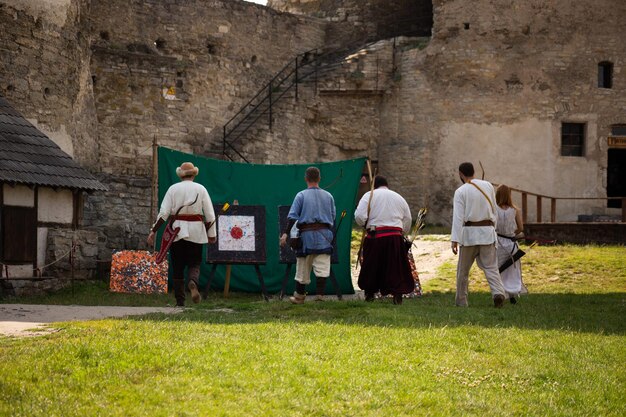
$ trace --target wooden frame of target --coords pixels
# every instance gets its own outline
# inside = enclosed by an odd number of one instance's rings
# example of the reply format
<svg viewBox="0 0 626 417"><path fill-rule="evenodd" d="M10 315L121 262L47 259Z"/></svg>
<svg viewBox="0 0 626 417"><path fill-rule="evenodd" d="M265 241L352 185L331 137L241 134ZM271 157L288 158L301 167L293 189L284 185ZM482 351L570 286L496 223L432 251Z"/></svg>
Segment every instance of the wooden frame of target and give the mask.
<svg viewBox="0 0 626 417"><path fill-rule="evenodd" d="M266 215L264 206L230 206L226 212L222 212L222 207L216 205L214 208L216 215L217 244L207 245L206 263L213 264L243 264L258 265L266 263L266 244L265 227Z"/></svg>
<svg viewBox="0 0 626 417"><path fill-rule="evenodd" d="M215 206L217 239L216 244L207 245L206 263L213 265L203 294L204 298L207 298L211 282L215 274L218 264L227 265L225 284L225 295L227 294L230 278L230 265L239 264L254 266L264 298L268 302L269 297L259 265L266 263L266 242L265 225L266 215L264 206L244 206L232 205L224 212L221 206Z"/></svg>

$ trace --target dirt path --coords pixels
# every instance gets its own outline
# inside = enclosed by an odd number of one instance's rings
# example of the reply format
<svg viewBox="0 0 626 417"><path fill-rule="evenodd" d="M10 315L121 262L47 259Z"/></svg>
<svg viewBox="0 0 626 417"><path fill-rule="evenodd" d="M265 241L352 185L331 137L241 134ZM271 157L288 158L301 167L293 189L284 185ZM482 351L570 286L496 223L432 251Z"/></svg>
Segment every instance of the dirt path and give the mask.
<svg viewBox="0 0 626 417"><path fill-rule="evenodd" d="M41 335L52 331L46 324L57 322L92 320L113 317L121 317L159 312L174 314L181 312L182 308L166 307L129 307L107 306L73 306L51 305L2 304L1 304L0 305L0 336L17 336L21 337Z"/></svg>
<svg viewBox="0 0 626 417"><path fill-rule="evenodd" d="M59 322L93 320L115 317L121 317L159 312L170 314L175 314L184 310L180 308L170 307L125 307L103 306L70 306L46 305L0 304L0 336L10 336L23 337L41 335L55 331L46 325L52 323ZM422 285L434 278L438 267L454 257L450 249L449 236L443 235L429 235L425 237L419 237L413 249L414 257ZM362 293L357 286L358 271L352 267L352 277L356 295L345 299L364 298Z"/></svg>
<svg viewBox="0 0 626 417"><path fill-rule="evenodd" d="M452 252L450 246L450 239L449 235L429 235L427 236L420 236L416 239L412 251L422 286L428 281L436 276L437 269L445 262L456 257ZM352 267L352 276L353 286L357 292L358 298L365 298L359 289L357 283L359 270Z"/></svg>

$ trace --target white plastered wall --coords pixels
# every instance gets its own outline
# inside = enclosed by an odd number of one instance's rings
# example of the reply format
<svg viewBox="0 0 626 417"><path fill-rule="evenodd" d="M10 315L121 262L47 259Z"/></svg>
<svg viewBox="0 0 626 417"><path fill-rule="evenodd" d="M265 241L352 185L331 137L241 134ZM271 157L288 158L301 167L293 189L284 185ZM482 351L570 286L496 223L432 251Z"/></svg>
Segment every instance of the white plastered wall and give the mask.
<svg viewBox="0 0 626 417"><path fill-rule="evenodd" d="M446 123L441 133L442 141L437 157L442 166L457 167L461 162L468 161L474 163L477 178L481 176L479 161L483 164L486 174L485 179L495 183L503 183L515 188L552 197L605 197L605 191L602 187L602 180L599 176L600 168L599 154L595 150L597 142L597 127L594 116L585 115L580 118L587 123L585 156L579 157L564 157L560 155L561 133L561 121L529 119L509 124ZM576 221L579 214L604 213L603 200L585 200L576 202L560 200L557 203L557 221ZM536 221L536 198L528 196L528 222ZM550 221L550 199L542 199L542 221ZM513 193L515 203L521 207L521 193ZM564 121L576 121L574 117Z"/></svg>
<svg viewBox="0 0 626 417"><path fill-rule="evenodd" d="M33 189L27 186L21 185L11 186L7 184L3 184L3 195L4 205L11 206L34 207L35 195Z"/></svg>
<svg viewBox="0 0 626 417"><path fill-rule="evenodd" d="M64 189L56 191L50 188L40 188L38 196L38 218L39 222L68 224L72 223L73 217L73 195L71 191Z"/></svg>

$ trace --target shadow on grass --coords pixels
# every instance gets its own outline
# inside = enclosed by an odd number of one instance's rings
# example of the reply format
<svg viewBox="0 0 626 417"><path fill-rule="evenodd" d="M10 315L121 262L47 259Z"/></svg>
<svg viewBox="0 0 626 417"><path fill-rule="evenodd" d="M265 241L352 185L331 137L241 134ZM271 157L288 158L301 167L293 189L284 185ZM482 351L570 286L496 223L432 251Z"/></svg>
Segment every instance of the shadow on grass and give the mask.
<svg viewBox="0 0 626 417"><path fill-rule="evenodd" d="M470 308L454 307L454 292L428 292L424 297L405 300L401 306L394 306L389 298L368 303L361 301L330 301L320 302L308 301L303 305L292 306L285 297L281 302L275 294L268 303L258 294L231 293L227 300L218 292L211 292L208 299L197 305L189 304L183 314L138 316L127 320L175 320L227 324L241 324L283 321L310 323L317 322L363 326L406 327L417 328L467 326L561 330L603 334L626 334L626 292L580 294L568 293L535 293L522 297L516 305L506 303L503 309L494 309L489 293L476 291L469 294ZM148 295L111 293L105 285L78 285L74 290L66 289L55 294L37 297L4 298L0 302L9 303L72 305L97 306L164 306L174 304L173 294Z"/></svg>
<svg viewBox="0 0 626 417"><path fill-rule="evenodd" d="M166 316L168 321L187 321L226 324L250 324L280 321L311 323L316 322L364 326L405 327L417 328L470 326L551 330L565 330L579 332L622 335L626 333L626 293L582 294L534 294L523 297L516 305L507 304L501 309L494 309L489 293L470 293L471 306L467 308L454 307L454 295L449 293L431 293L419 299L405 299L402 306L394 306L389 299L379 300L369 303L362 301L342 301L308 302L303 305L294 306L285 301L273 301L268 303L245 296L236 296L228 300L212 298L188 309L182 315Z"/></svg>

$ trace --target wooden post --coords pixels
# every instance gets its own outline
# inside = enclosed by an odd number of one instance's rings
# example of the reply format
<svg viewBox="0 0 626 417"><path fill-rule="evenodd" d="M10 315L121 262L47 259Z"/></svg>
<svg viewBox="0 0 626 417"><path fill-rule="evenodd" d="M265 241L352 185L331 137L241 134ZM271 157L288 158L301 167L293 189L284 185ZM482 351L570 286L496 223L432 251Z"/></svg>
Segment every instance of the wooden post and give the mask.
<svg viewBox="0 0 626 417"><path fill-rule="evenodd" d="M542 221L542 198L541 196L537 196L536 199L536 209L537 223L541 223Z"/></svg>
<svg viewBox="0 0 626 417"><path fill-rule="evenodd" d="M228 299L231 274L232 265L226 265L226 270L224 288L224 297Z"/></svg>
<svg viewBox="0 0 626 417"><path fill-rule="evenodd" d="M152 220L156 221L157 214L158 198L158 155L158 146L157 142L156 135L153 136L152 153L152 178L151 201L150 216ZM154 252L156 249L156 238L151 248Z"/></svg>
<svg viewBox="0 0 626 417"><path fill-rule="evenodd" d="M295 98L297 102L299 98L298 91L298 56L296 56L295 61Z"/></svg>
<svg viewBox="0 0 626 417"><path fill-rule="evenodd" d="M556 198L551 198L551 223L555 223L556 221Z"/></svg>
<svg viewBox="0 0 626 417"><path fill-rule="evenodd" d="M150 219L153 224L156 220L158 200L157 191L159 187L158 178L159 178L158 167L159 164L157 155L159 146L156 140L156 134L152 139L152 201L150 201Z"/></svg>
<svg viewBox="0 0 626 417"><path fill-rule="evenodd" d="M527 216L528 210L527 198L527 194L526 192L522 192L522 211L523 223L526 224L528 215Z"/></svg>

